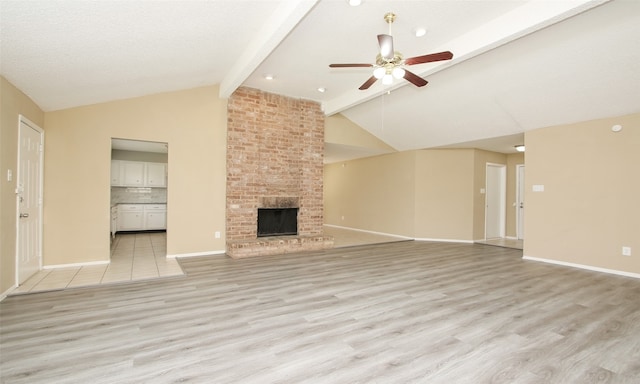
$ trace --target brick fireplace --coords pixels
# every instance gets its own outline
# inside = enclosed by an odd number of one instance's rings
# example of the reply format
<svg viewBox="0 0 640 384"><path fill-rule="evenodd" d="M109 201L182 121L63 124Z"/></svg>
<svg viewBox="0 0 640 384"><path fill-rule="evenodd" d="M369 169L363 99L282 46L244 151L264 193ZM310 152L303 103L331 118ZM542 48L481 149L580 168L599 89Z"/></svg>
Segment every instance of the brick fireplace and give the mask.
<svg viewBox="0 0 640 384"><path fill-rule="evenodd" d="M324 249L333 247L333 239L323 235L323 174L324 116L318 103L272 94L241 86L228 100L226 237L227 253L230 257L237 258ZM257 222L259 208L297 208L297 235L258 237Z"/></svg>

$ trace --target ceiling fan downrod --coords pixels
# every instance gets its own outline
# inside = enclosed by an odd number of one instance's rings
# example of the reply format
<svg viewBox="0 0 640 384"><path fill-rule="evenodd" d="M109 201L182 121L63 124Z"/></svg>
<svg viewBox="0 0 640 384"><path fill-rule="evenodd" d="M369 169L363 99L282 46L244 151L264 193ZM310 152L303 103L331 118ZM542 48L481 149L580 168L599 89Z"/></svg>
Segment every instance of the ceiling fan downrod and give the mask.
<svg viewBox="0 0 640 384"><path fill-rule="evenodd" d="M389 25L389 35L391 35L391 25L395 20L396 16L393 12L389 12L384 15L384 19Z"/></svg>

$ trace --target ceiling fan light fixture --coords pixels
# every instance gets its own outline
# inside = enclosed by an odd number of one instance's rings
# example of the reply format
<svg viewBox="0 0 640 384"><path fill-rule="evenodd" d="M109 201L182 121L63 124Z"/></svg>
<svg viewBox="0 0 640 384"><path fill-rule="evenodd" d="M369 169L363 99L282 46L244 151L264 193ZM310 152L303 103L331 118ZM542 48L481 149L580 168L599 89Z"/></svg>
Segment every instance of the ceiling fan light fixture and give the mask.
<svg viewBox="0 0 640 384"><path fill-rule="evenodd" d="M390 74L385 74L383 78L382 79L382 84L387 85L391 85L393 82L393 76Z"/></svg>
<svg viewBox="0 0 640 384"><path fill-rule="evenodd" d="M361 5L361 0L348 0L348 4L351 6L357 6Z"/></svg>
<svg viewBox="0 0 640 384"><path fill-rule="evenodd" d="M386 72L386 69L383 67L378 67L373 71L373 75L376 79L380 79L383 78Z"/></svg>
<svg viewBox="0 0 640 384"><path fill-rule="evenodd" d="M404 69L399 67L395 67L392 71L392 75L397 79L400 79L404 77L405 75L405 71Z"/></svg>

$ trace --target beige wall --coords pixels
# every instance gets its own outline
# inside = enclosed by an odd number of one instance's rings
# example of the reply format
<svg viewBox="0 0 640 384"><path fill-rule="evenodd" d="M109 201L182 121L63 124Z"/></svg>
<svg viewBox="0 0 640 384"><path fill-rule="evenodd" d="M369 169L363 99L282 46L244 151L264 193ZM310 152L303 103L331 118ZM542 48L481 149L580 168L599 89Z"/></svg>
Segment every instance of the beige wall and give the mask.
<svg viewBox="0 0 640 384"><path fill-rule="evenodd" d="M417 160L415 210L416 214L415 227L415 237L425 239L447 239L472 240L473 228L473 223L470 219L473 211L473 187L474 175L473 171L474 149L444 149L442 150L425 150L417 151Z"/></svg>
<svg viewBox="0 0 640 384"><path fill-rule="evenodd" d="M423 239L466 241L484 239L484 195L480 190L485 187L486 162L507 164L507 155L473 149L434 149L402 152L328 165L325 168L325 222L329 224Z"/></svg>
<svg viewBox="0 0 640 384"><path fill-rule="evenodd" d="M226 100L218 99L218 87L204 87L194 89L148 96L46 113L45 122L47 135L45 144L44 247L44 264L51 265L109 260L109 235L110 175L111 141L113 137L140 140L167 142L169 146L168 180L167 252L171 255L224 251L226 146ZM221 239L214 239L214 231L221 231Z"/></svg>
<svg viewBox="0 0 640 384"><path fill-rule="evenodd" d="M325 135L324 139L326 143L331 143L355 147L363 147L371 149L378 149L383 152L397 152L393 148L359 126L341 114L335 114L337 115L327 116L325 120Z"/></svg>
<svg viewBox="0 0 640 384"><path fill-rule="evenodd" d="M525 200L526 204L524 256L546 259L638 274L640 269L640 114L624 116L540 129L526 132L526 187ZM632 256L621 256L621 246L632 247ZM622 124L622 132L614 133L610 128L615 124ZM532 192L533 185L544 185L544 192Z"/></svg>
<svg viewBox="0 0 640 384"><path fill-rule="evenodd" d="M324 209L325 223L341 226L399 235L413 236L415 165L415 152L402 152L397 153L326 165L324 172Z"/></svg>
<svg viewBox="0 0 640 384"><path fill-rule="evenodd" d="M29 97L15 87L4 78L0 76L0 229L0 296L15 284L16 260L16 197L15 193L17 176L18 136L18 127L19 115L22 115L40 127L44 129L44 113ZM13 174L12 181L8 181L6 176L9 169Z"/></svg>

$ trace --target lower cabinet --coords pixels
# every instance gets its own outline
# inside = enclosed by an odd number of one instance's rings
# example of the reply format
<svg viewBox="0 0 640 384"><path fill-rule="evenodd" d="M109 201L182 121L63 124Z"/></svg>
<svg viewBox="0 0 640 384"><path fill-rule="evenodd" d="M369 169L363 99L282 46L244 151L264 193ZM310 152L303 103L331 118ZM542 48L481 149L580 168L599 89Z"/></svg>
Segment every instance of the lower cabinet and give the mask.
<svg viewBox="0 0 640 384"><path fill-rule="evenodd" d="M166 204L118 204L117 225L117 231L129 231L152 230L162 230L166 229Z"/></svg>
<svg viewBox="0 0 640 384"><path fill-rule="evenodd" d="M166 229L166 205L147 205L144 210L145 222L145 230L159 230Z"/></svg>

